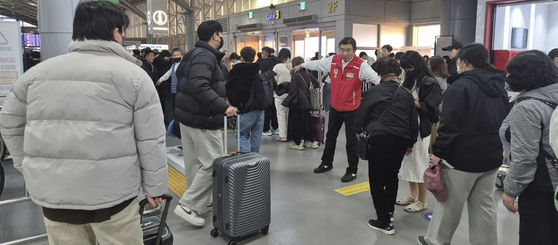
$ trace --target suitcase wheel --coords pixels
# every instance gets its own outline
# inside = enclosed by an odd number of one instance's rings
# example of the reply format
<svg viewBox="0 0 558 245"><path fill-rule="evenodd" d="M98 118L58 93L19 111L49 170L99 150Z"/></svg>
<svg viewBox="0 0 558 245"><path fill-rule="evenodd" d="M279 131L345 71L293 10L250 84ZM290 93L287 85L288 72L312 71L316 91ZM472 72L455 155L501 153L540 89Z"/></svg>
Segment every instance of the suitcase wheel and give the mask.
<svg viewBox="0 0 558 245"><path fill-rule="evenodd" d="M219 236L219 231L217 229L213 229L211 232L211 236L215 238Z"/></svg>
<svg viewBox="0 0 558 245"><path fill-rule="evenodd" d="M262 234L265 235L267 234L269 230L269 226L268 226L263 229L261 231Z"/></svg>
<svg viewBox="0 0 558 245"><path fill-rule="evenodd" d="M236 245L236 241L232 240L231 239L228 243L228 245Z"/></svg>

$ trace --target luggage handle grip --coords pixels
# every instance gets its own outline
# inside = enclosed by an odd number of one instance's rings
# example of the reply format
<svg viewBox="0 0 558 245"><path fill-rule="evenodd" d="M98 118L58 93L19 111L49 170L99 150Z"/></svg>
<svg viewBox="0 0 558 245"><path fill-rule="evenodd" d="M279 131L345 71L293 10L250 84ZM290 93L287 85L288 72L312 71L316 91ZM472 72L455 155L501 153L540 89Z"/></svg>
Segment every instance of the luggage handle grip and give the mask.
<svg viewBox="0 0 558 245"><path fill-rule="evenodd" d="M167 194L163 194L163 195L159 197L162 198L165 202L162 215L161 220L159 227L158 234L156 240L156 245L160 245L162 242L162 237L161 237L166 226L166 221L170 204L170 202L173 198L172 196ZM139 211L142 218L144 217L144 211L145 207L148 203L148 199L144 199L140 201L140 207ZM163 204L159 204L160 207Z"/></svg>

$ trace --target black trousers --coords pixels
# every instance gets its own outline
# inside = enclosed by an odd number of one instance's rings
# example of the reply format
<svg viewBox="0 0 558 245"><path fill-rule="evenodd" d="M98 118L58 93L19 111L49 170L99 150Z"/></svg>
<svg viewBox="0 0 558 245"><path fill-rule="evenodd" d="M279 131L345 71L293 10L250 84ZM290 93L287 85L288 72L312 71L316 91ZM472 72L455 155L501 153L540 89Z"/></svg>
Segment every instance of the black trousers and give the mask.
<svg viewBox="0 0 558 245"><path fill-rule="evenodd" d="M377 214L378 220L384 224L388 224L390 220L389 212L394 212L394 207L397 195L398 187L398 173L403 159L406 152L409 140L398 136L374 136L369 139L370 147L368 152L369 156L369 178L370 190L374 205Z"/></svg>
<svg viewBox="0 0 558 245"><path fill-rule="evenodd" d="M524 191L519 197L518 203L520 218L520 226L519 230L520 240L519 245L529 245L533 244L542 245L558 245L558 213L554 205L554 192L546 192Z"/></svg>
<svg viewBox="0 0 558 245"><path fill-rule="evenodd" d="M343 123L345 124L346 146L347 157L349 166L346 171L356 174L358 170L359 156L358 158L357 147L358 142L356 137L355 124L355 119L356 111L340 112L331 107L329 115L328 130L326 134L326 139L325 146L321 160L328 165L333 165L334 157L338 135Z"/></svg>
<svg viewBox="0 0 558 245"><path fill-rule="evenodd" d="M273 105L266 109L264 115L264 127L263 131L266 132L272 129L277 130L278 128L278 124L277 113L276 108L274 102Z"/></svg>
<svg viewBox="0 0 558 245"><path fill-rule="evenodd" d="M305 142L311 142L315 141L314 132L314 126L312 122L311 115L309 110L301 110L297 108L290 108L288 116L289 121L288 134L288 138L293 140L295 144L299 145L302 142L303 138Z"/></svg>

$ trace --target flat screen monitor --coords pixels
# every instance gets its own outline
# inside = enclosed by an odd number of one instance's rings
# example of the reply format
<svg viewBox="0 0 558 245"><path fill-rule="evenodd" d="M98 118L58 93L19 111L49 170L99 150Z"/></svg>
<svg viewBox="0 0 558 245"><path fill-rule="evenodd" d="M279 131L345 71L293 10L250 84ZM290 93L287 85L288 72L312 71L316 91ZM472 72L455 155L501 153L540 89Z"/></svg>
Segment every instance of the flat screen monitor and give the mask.
<svg viewBox="0 0 558 245"><path fill-rule="evenodd" d="M23 33L22 36L22 46L25 47L40 47L40 38L39 34L33 33Z"/></svg>
<svg viewBox="0 0 558 245"><path fill-rule="evenodd" d="M514 27L512 28L511 47L513 49L525 49L527 48L528 36L528 29L524 28L520 28Z"/></svg>

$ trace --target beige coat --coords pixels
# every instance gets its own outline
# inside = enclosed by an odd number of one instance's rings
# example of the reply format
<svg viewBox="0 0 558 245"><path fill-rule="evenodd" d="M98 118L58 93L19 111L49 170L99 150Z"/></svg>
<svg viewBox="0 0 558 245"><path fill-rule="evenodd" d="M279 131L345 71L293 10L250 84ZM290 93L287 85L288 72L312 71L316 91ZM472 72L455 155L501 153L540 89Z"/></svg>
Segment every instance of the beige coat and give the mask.
<svg viewBox="0 0 558 245"><path fill-rule="evenodd" d="M112 207L138 195L141 187L146 196L158 196L167 192L167 172L165 142L165 132L162 110L156 90L149 76L136 63L136 59L129 54L116 42L90 40L73 42L69 45L69 53L46 60L26 72L13 86L13 91L8 95L0 114L0 131L14 159L14 166L23 173L28 190L33 201L39 205L47 208L93 210Z"/></svg>

